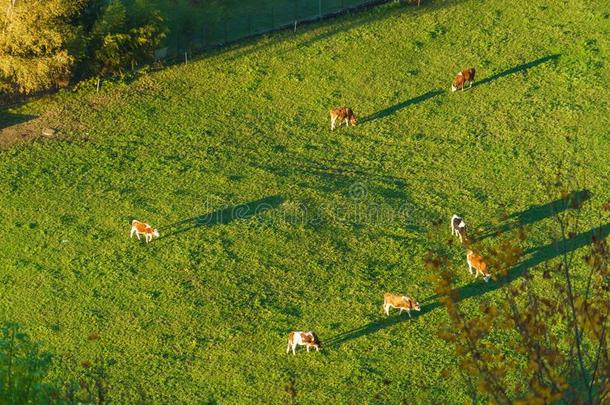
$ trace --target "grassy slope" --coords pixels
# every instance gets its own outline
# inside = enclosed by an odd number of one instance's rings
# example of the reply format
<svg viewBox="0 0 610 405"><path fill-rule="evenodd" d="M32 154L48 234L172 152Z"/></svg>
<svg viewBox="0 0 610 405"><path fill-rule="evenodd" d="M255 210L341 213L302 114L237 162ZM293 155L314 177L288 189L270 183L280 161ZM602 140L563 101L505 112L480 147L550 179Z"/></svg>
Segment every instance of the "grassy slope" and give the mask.
<svg viewBox="0 0 610 405"><path fill-rule="evenodd" d="M488 225L504 212L516 213L551 200L539 180L554 174L558 157L567 156L579 187L594 192L586 213L608 199L610 140L608 129L609 21L601 6L581 1L560 2L536 0L513 7L503 0L437 2L418 8L389 5L306 29L298 35L281 34L183 66L176 66L141 78L128 86L112 85L98 94L62 94L19 108L21 115L64 107L64 130L72 141L39 142L0 153L0 268L0 313L5 319L23 323L33 338L57 356L51 377L75 378L82 369L79 363L102 356L109 362L110 399L174 401L215 400L230 403L261 398L275 403L288 397L284 386L294 377L298 400L363 400L461 402L468 393L459 372L441 378L442 369L455 365L452 349L434 335L448 321L442 309L435 309L411 320L380 322L382 292L403 292L422 299L432 294L421 259L427 248L425 231L430 220L460 212L475 226ZM136 217L158 226L168 235L171 223L263 198L272 209L246 220L223 221L189 229L145 246L127 238L130 219ZM285 333L292 329L315 329L324 341L360 327L317 355L285 356ZM353 128L328 132L328 106L350 104L361 118L374 118ZM480 82L503 72L509 73L460 94L446 92L456 70L476 65ZM390 219L371 221L354 214L355 206L382 204ZM550 219L536 221L529 244L533 247L549 243ZM474 314L481 300L495 299L496 291L463 302ZM555 54L562 54L527 70L507 71L520 65ZM471 282L465 267L458 277L464 285ZM455 246L452 259L463 262L463 252ZM396 212L408 203L408 220ZM308 218L322 220L298 221L306 208ZM583 232L595 225L590 215ZM99 341L86 339L92 333L100 334Z"/></svg>

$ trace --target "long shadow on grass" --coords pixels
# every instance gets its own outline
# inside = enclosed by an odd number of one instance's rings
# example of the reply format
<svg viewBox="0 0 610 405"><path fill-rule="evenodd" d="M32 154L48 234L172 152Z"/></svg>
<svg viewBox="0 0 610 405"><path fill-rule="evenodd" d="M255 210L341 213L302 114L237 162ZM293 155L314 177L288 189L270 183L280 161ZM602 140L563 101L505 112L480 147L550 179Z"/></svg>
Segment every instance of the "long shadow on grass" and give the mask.
<svg viewBox="0 0 610 405"><path fill-rule="evenodd" d="M585 189L572 192L561 198L546 204L533 206L523 211L510 215L504 222L497 226L493 227L488 227L481 235L474 235L474 239L478 241L491 237L497 236L514 228L526 226L557 214L569 209L577 209L581 207L583 203L590 199L593 193Z"/></svg>
<svg viewBox="0 0 610 405"><path fill-rule="evenodd" d="M403 101L387 108L374 113L361 119L360 122L363 123L372 121L383 118L390 115L395 113L409 106L418 104L443 93L443 91L438 89L437 90L433 90L408 100Z"/></svg>
<svg viewBox="0 0 610 405"><path fill-rule="evenodd" d="M455 290L460 301L496 290L522 276L530 269L542 263L560 256L564 253L568 253L590 244L594 237L598 239L605 239L610 233L610 222L602 226L594 228L567 240L549 244L535 249L532 255L514 267L504 279L487 283L480 281L471 283ZM410 320L406 315L400 316L396 315L375 321L358 328L348 331L328 339L324 342L326 346L338 346L343 343L364 336L369 335L396 324ZM412 312L414 318L423 316L442 305L438 300L440 296L436 295L428 298L424 302L435 300L421 306L421 312Z"/></svg>
<svg viewBox="0 0 610 405"><path fill-rule="evenodd" d="M474 87L482 85L512 74L516 73L521 72L547 62L557 60L562 54L553 54L516 66L481 80L474 83L473 86Z"/></svg>
<svg viewBox="0 0 610 405"><path fill-rule="evenodd" d="M362 191L365 195L370 192L377 193L391 199L405 199L409 197L403 192L407 182L402 178L390 175L378 174L376 170L359 166L352 161L343 161L334 159L320 158L313 159L299 154L285 152L273 163L260 164L258 161L251 164L262 169L284 177L289 176L294 173L313 175L325 181L329 186L328 191L344 191L357 199L365 196L357 194ZM383 183L383 186L374 186L374 182ZM307 183L300 182L300 186L307 186Z"/></svg>
<svg viewBox="0 0 610 405"><path fill-rule="evenodd" d="M29 121L37 117L33 115L16 114L5 111L0 111L0 130L5 128L25 122Z"/></svg>
<svg viewBox="0 0 610 405"><path fill-rule="evenodd" d="M278 207L284 199L280 196L270 196L258 200L230 207L226 207L212 212L196 216L167 225L160 228L162 235L159 239L167 238L203 226L211 226L221 224L226 224L238 220L243 220L251 218L262 213Z"/></svg>

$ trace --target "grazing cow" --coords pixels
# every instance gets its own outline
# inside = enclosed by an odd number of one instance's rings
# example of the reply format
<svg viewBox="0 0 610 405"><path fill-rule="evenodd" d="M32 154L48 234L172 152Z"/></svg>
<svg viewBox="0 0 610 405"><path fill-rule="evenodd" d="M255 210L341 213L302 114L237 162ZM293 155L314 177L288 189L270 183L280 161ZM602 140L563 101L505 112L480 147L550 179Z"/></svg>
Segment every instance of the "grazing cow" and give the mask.
<svg viewBox="0 0 610 405"><path fill-rule="evenodd" d="M458 236L460 238L460 242L464 243L465 238L467 241L466 232L466 225L463 219L463 218L460 217L454 214L451 219L451 225L450 223L452 235Z"/></svg>
<svg viewBox="0 0 610 405"><path fill-rule="evenodd" d="M295 356L295 349L297 345L305 345L307 349L307 352L309 352L310 347L314 347L318 352L320 349L321 343L315 333L311 331L308 332L294 331L289 333L288 338L288 344L287 348L286 353L289 353L291 349Z"/></svg>
<svg viewBox="0 0 610 405"><path fill-rule="evenodd" d="M467 262L469 266L469 270L470 274L474 274L476 279L480 273L484 278L485 282L488 282L491 275L487 271L487 265L481 255L476 254L471 250L467 250Z"/></svg>
<svg viewBox="0 0 610 405"><path fill-rule="evenodd" d="M387 316L389 316L389 309L390 307L399 309L399 316L405 309L411 319L410 310L420 311L420 306L418 302L411 298L407 296L402 296L389 293L385 293L384 298L383 309Z"/></svg>
<svg viewBox="0 0 610 405"><path fill-rule="evenodd" d="M470 68L462 71L458 73L453 82L451 88L453 93L460 88L464 91L464 86L467 81L470 89L475 79L475 68Z"/></svg>
<svg viewBox="0 0 610 405"><path fill-rule="evenodd" d="M335 129L335 124L338 118L339 120L339 125L344 122L348 126L350 125L355 126L357 120L351 108L345 107L336 107L330 109L331 131Z"/></svg>
<svg viewBox="0 0 610 405"><path fill-rule="evenodd" d="M130 238L132 238L135 232L138 240L140 240L140 234L145 234L145 240L148 244L154 237L159 237L159 233L158 229L153 229L149 224L145 223L139 221L134 219L132 222L132 225L130 234Z"/></svg>

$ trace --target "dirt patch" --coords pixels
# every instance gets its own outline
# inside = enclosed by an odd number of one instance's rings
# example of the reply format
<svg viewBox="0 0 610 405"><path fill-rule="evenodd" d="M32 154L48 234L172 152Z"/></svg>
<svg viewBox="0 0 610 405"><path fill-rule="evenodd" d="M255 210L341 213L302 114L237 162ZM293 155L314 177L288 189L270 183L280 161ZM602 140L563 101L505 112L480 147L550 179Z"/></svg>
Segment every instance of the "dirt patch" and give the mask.
<svg viewBox="0 0 610 405"><path fill-rule="evenodd" d="M15 123L10 123L6 126L0 129L0 150L5 150L19 143L29 141L41 137L44 126L39 117L30 117L32 118ZM6 125L4 122L2 125Z"/></svg>
<svg viewBox="0 0 610 405"><path fill-rule="evenodd" d="M67 139L68 135L66 129L65 111L53 109L45 112L41 116L16 114L7 112L0 112L0 150L6 150L21 143L25 143L40 139ZM62 117L64 117L64 122L62 122Z"/></svg>

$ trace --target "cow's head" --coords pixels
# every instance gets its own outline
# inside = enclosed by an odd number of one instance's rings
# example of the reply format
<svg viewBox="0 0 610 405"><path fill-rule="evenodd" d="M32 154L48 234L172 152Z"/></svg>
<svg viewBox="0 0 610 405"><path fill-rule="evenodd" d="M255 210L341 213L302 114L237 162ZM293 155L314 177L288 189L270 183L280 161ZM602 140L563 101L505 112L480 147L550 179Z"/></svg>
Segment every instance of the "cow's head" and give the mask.
<svg viewBox="0 0 610 405"><path fill-rule="evenodd" d="M315 333L311 332L310 333L311 338L309 344L313 347L318 350L322 349L321 348L322 343L321 342Z"/></svg>
<svg viewBox="0 0 610 405"><path fill-rule="evenodd" d="M352 114L350 118L350 124L354 126L355 125L356 125L357 120L356 116Z"/></svg>
<svg viewBox="0 0 610 405"><path fill-rule="evenodd" d="M158 229L154 229L152 234L153 236L158 238L160 235Z"/></svg>
<svg viewBox="0 0 610 405"><path fill-rule="evenodd" d="M487 273L484 278L485 282L488 282L491 277L491 274Z"/></svg>
<svg viewBox="0 0 610 405"><path fill-rule="evenodd" d="M454 92L457 90L460 85L463 85L464 77L463 79L463 75L461 72L457 74L457 75L452 83L451 89L453 93Z"/></svg>

